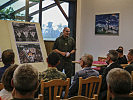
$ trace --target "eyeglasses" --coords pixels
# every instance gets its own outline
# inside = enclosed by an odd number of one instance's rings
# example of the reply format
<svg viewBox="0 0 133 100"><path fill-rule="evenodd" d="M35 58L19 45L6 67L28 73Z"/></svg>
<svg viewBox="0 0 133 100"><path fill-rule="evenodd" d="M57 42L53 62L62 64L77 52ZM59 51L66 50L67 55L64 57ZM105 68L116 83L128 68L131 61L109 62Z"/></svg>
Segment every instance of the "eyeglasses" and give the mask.
<svg viewBox="0 0 133 100"><path fill-rule="evenodd" d="M71 31L67 31L65 32L69 32Z"/></svg>

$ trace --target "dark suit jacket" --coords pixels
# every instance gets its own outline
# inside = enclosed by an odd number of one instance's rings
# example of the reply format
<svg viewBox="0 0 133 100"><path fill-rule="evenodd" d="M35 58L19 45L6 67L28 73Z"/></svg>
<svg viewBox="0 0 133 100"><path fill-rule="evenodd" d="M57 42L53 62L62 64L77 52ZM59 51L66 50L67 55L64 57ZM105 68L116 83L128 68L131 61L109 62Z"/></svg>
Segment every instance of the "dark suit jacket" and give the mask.
<svg viewBox="0 0 133 100"><path fill-rule="evenodd" d="M125 97L121 96L123 97L116 97L113 99L111 100L133 100L133 97Z"/></svg>
<svg viewBox="0 0 133 100"><path fill-rule="evenodd" d="M130 63L130 64L125 67L125 71L126 69L131 75L131 71L133 71L133 62Z"/></svg>
<svg viewBox="0 0 133 100"><path fill-rule="evenodd" d="M93 68L87 67L86 67L81 70L82 71L76 72L76 73L73 80L72 84L69 89L69 95L68 93L69 97L76 96L77 96L78 92L79 82L79 77L83 77L81 78L85 79L91 76L99 76L99 72L96 72L98 71L91 69Z"/></svg>
<svg viewBox="0 0 133 100"><path fill-rule="evenodd" d="M120 66L121 65L117 63L119 62L115 62L113 63L109 66L106 67L103 72L102 77L102 83L99 96L99 100L106 100L107 96L107 88L106 77L109 71L114 68L123 68Z"/></svg>
<svg viewBox="0 0 133 100"><path fill-rule="evenodd" d="M123 57L119 58L118 59L118 63L121 64L127 64L128 62L126 56L124 55Z"/></svg>

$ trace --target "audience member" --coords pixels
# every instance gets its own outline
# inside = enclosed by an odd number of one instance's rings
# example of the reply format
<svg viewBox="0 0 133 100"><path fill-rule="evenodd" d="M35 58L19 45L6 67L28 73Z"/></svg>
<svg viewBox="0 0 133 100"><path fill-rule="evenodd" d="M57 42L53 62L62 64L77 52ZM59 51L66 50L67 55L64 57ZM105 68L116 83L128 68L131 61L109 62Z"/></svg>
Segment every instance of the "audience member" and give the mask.
<svg viewBox="0 0 133 100"><path fill-rule="evenodd" d="M131 92L132 85L132 81L131 76L126 70L118 68L115 68L111 70L110 69L109 73L108 73L106 78L109 91L112 97L112 100L133 100L133 97L129 97L129 93Z"/></svg>
<svg viewBox="0 0 133 100"><path fill-rule="evenodd" d="M107 61L105 61L109 64L108 65L104 70L102 76L102 83L99 96L99 100L106 100L107 96L107 88L106 77L109 71L114 68L123 68L119 65L121 64L118 64L117 59L118 61L118 52L115 50L109 50L108 54L107 55Z"/></svg>
<svg viewBox="0 0 133 100"><path fill-rule="evenodd" d="M14 61L15 55L12 49L8 49L4 51L3 50L2 57L2 61L4 65L4 67L1 67L0 70L0 81L1 79L3 74L6 69L12 64L14 64L15 59Z"/></svg>
<svg viewBox="0 0 133 100"><path fill-rule="evenodd" d="M120 46L117 48L123 50L123 48L124 47Z"/></svg>
<svg viewBox="0 0 133 100"><path fill-rule="evenodd" d="M128 63L127 59L125 55L123 55L123 51L124 50L120 49L115 50L118 52L118 63L121 64L127 64Z"/></svg>
<svg viewBox="0 0 133 100"><path fill-rule="evenodd" d="M13 100L34 100L34 94L37 89L39 84L38 79L38 72L32 65L28 64L25 64L18 66L15 71L14 70L12 85L13 83L14 88L12 92L13 98Z"/></svg>
<svg viewBox="0 0 133 100"><path fill-rule="evenodd" d="M87 78L91 76L98 76L99 74L100 73L96 71L91 68L93 60L93 56L89 54L85 54L85 55L81 57L80 62L79 62L82 68L83 69L77 72L76 73L74 76L74 78L72 84L69 89L69 95L68 93L69 97L76 96L78 93L79 81L79 77L82 77L83 79ZM82 95L84 95L83 93ZM83 92L84 94L84 91Z"/></svg>
<svg viewBox="0 0 133 100"><path fill-rule="evenodd" d="M130 49L127 56L129 64L129 66L128 64L125 68L125 70L127 70L130 74L132 70L133 72L133 49Z"/></svg>
<svg viewBox="0 0 133 100"><path fill-rule="evenodd" d="M11 81L13 77L13 74L15 70L18 66L19 65L16 64L12 65L6 69L2 77L2 83L4 86L4 87L0 92L0 96L2 99L3 100L8 100L12 99L12 93L13 87L11 85Z"/></svg>
<svg viewBox="0 0 133 100"><path fill-rule="evenodd" d="M59 79L66 80L66 78L67 78L65 74L57 70L57 68L56 68L59 63L60 63L60 59L59 54L55 53L57 52L53 52L49 54L47 60L48 65L48 69L41 73L40 78L44 80L46 82L47 82L53 79ZM48 100L48 90L45 89L44 94L45 92L44 96L45 100Z"/></svg>

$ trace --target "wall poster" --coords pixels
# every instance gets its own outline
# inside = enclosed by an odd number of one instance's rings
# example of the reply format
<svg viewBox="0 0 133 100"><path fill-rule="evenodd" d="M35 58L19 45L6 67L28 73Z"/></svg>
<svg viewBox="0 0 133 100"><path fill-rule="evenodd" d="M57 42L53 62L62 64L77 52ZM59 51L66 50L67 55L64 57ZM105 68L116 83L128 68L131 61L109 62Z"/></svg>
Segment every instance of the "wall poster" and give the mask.
<svg viewBox="0 0 133 100"><path fill-rule="evenodd" d="M39 62L43 62L43 59L40 47L39 43L33 44L29 43L31 44L26 43L22 43L24 44L20 43L15 44L17 45L18 52L20 60L21 65L23 63L32 63Z"/></svg>
<svg viewBox="0 0 133 100"><path fill-rule="evenodd" d="M14 36L16 41L16 45L18 53L18 56L21 64L26 63L32 63L43 62L43 58L41 50L39 41L37 32L36 27L36 25L35 24L25 23L20 23L12 22L12 24L14 32Z"/></svg>
<svg viewBox="0 0 133 100"><path fill-rule="evenodd" d="M38 38L37 32L35 24L23 23L18 23L12 22L13 27L14 31L14 35L15 35L16 42L38 42L39 41Z"/></svg>
<svg viewBox="0 0 133 100"><path fill-rule="evenodd" d="M114 13L110 14L104 14L96 15L95 18L95 34L98 35L119 35L119 13Z"/></svg>

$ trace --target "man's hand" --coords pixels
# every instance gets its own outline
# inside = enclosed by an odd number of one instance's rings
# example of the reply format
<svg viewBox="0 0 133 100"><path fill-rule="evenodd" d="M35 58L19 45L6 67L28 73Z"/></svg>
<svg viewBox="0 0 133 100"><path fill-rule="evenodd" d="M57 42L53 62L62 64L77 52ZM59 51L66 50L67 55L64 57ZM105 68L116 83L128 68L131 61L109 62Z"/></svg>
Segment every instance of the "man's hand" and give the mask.
<svg viewBox="0 0 133 100"><path fill-rule="evenodd" d="M66 56L66 52L62 52L60 53L62 56Z"/></svg>

